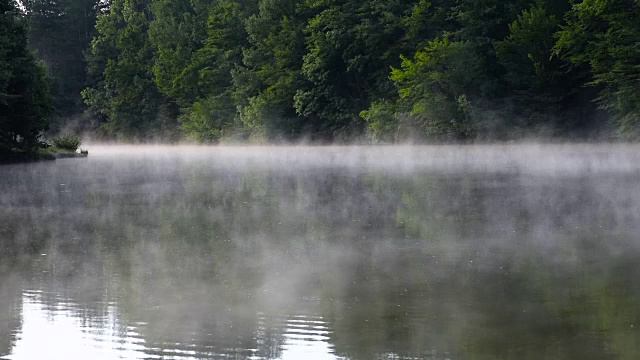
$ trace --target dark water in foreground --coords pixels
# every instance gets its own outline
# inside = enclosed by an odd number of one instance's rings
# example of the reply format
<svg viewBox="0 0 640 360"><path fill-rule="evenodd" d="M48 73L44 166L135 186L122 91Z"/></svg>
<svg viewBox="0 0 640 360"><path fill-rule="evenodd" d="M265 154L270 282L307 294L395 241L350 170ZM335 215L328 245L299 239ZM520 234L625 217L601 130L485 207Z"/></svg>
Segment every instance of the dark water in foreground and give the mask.
<svg viewBox="0 0 640 360"><path fill-rule="evenodd" d="M0 167L0 359L178 359L600 359L639 359L640 351L640 146L531 146L323 148L141 148L93 147L89 158Z"/></svg>

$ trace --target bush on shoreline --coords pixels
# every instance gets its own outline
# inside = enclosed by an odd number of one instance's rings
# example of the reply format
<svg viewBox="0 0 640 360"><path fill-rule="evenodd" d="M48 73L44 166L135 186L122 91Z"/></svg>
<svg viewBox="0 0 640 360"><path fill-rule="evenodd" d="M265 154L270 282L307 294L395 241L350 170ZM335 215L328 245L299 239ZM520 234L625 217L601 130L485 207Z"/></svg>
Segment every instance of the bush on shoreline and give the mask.
<svg viewBox="0 0 640 360"><path fill-rule="evenodd" d="M67 150L74 151L78 149L82 142L80 137L76 135L67 135L59 137L51 139L56 147Z"/></svg>

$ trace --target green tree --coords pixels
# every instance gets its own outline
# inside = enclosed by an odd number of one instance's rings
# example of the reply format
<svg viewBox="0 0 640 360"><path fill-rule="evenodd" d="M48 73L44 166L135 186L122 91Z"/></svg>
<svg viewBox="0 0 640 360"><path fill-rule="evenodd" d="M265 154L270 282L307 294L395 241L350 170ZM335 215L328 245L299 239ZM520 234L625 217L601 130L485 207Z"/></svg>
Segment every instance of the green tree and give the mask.
<svg viewBox="0 0 640 360"><path fill-rule="evenodd" d="M28 21L28 35L29 45L46 65L48 74L52 79L53 112L52 125L57 128L62 127L69 118L82 113L85 109L80 93L86 84L86 66L83 53L88 47L94 32L95 21L100 2L96 0L26 0L21 2Z"/></svg>
<svg viewBox="0 0 640 360"><path fill-rule="evenodd" d="M504 83L507 90L506 100L514 103L516 117L524 120L520 124L510 123L511 127L518 125L535 128L546 127L550 130L566 134L580 127L585 127L592 116L583 116L579 110L585 108L593 110L588 100L585 103L584 98L589 98L590 91L586 91L583 87L587 74L584 67L577 66L571 67L568 62L554 55L553 51L556 41L555 35L562 21L553 14L554 9L544 1L539 0L528 9L523 10L516 20L509 25L509 34L505 39L495 43L496 54L499 62L504 68Z"/></svg>
<svg viewBox="0 0 640 360"><path fill-rule="evenodd" d="M201 48L194 52L190 63L183 73L191 77L191 85L194 92L192 96L193 102L185 108L179 120L183 131L192 138L203 141L217 141L224 136L229 136L237 131L237 110L232 96L233 90L232 72L241 65L243 48L248 46L247 34L245 28L245 20L256 11L254 2L250 1L242 2L227 0L222 0L213 4L209 11L206 30L206 37Z"/></svg>
<svg viewBox="0 0 640 360"><path fill-rule="evenodd" d="M392 68L391 87L380 93L368 109L359 113L367 122L369 135L375 139L390 142L411 139L415 140L428 138L444 140L463 139L475 135L476 127L470 122L471 100L479 97L489 80L487 68L487 58L478 48L478 44L472 36L474 32L468 31L463 37L459 23L452 15L461 12L461 5L437 1L433 3L424 0L416 3L404 12L402 23L405 39L399 50L405 54L415 54L412 58L396 55L403 61ZM452 37L461 39L466 37L470 40L451 41Z"/></svg>
<svg viewBox="0 0 640 360"><path fill-rule="evenodd" d="M174 136L177 129L177 124L166 99L157 89L152 71L156 49L150 44L148 31L151 14L149 0L116 0L111 4L109 13L99 16L97 23L97 35L92 41L92 45L88 54L89 72L92 77L92 84L82 92L83 97L92 112L103 117L104 121L100 128L105 134L124 139L135 139L139 140L157 138L165 139Z"/></svg>
<svg viewBox="0 0 640 360"><path fill-rule="evenodd" d="M302 73L312 86L307 89L299 89L294 97L296 113L308 118L313 127L314 135L329 139L335 134L342 132L352 132L351 128L355 125L350 113L351 102L361 99L360 89L356 84L356 74L347 74L348 68L346 61L342 57L342 53L350 42L349 35L353 28L355 13L354 8L355 2L345 2L329 1L327 6L320 2L321 10L319 14L310 20L306 29L307 41L307 51L303 58Z"/></svg>
<svg viewBox="0 0 640 360"><path fill-rule="evenodd" d="M178 105L183 107L191 105L204 91L200 89L197 69L191 65L196 52L203 47L207 36L207 20L211 4L207 2L190 1L156 0L151 5L153 16L149 31L149 37L152 44L157 50L153 66L154 81L161 92L175 101Z"/></svg>
<svg viewBox="0 0 640 360"><path fill-rule="evenodd" d="M272 140L285 139L293 139L309 131L312 124L307 123L308 119L295 112L294 97L297 91L309 86L301 71L303 58L306 51L304 30L309 20L315 12L302 0L260 0L257 13L247 19L246 26L249 45L243 52L243 66L234 72L234 100L238 105L241 122L251 131L253 137Z"/></svg>
<svg viewBox="0 0 640 360"><path fill-rule="evenodd" d="M329 137L348 137L361 133L365 127L358 115L361 111L369 107L372 101L393 94L393 85L387 76L390 66L398 66L407 38L405 34L405 18L418 2L341 1L312 2L319 14L310 20L306 29L307 39L307 52L304 56L302 72L311 84L311 88L299 90L295 97L296 112L316 122L316 133Z"/></svg>
<svg viewBox="0 0 640 360"><path fill-rule="evenodd" d="M48 80L46 76L44 66L39 62L27 47L27 36L25 22L12 1L8 0L0 0L0 149L10 149L33 150L37 145L38 138L48 125L47 118L51 105Z"/></svg>
<svg viewBox="0 0 640 360"><path fill-rule="evenodd" d="M453 42L446 38L432 40L425 49L416 53L413 60L404 57L401 69L393 69L391 79L395 82L399 92L400 102L409 112L406 114L409 128L417 125L427 138L434 138L444 140L459 140L474 136L476 129L470 118L470 99L486 81L482 69L483 64L472 43L464 41Z"/></svg>
<svg viewBox="0 0 640 360"><path fill-rule="evenodd" d="M405 57L401 68L393 70L391 77L398 92L398 98L389 97L375 101L370 108L361 113L373 138L384 141L398 141L408 138L428 138L440 140L458 140L475 137L487 139L520 137L530 133L552 135L564 135L579 132L586 134L597 126L598 114L589 103L591 93L582 88L585 78L584 67L570 67L566 61L554 55L555 35L561 23L559 19L568 8L568 1L526 0L507 2L492 0L458 0L449 7L430 8L421 1L405 21L407 35L438 33L435 39L424 42L413 40L420 48L413 57ZM416 31L416 24L421 24L420 19L442 19L442 12L449 14L440 21L440 32L433 28Z"/></svg>
<svg viewBox="0 0 640 360"><path fill-rule="evenodd" d="M640 1L636 0L585 0L575 4L565 17L567 23L559 34L555 52L565 59L575 64L590 66L593 78L587 85L596 87L601 92L597 102L612 115L612 119L622 136L636 138L640 137L640 47L638 41L640 34Z"/></svg>
<svg viewBox="0 0 640 360"><path fill-rule="evenodd" d="M552 58L551 50L555 43L554 34L559 27L559 22L553 15L549 15L540 1L529 9L522 12L515 21L509 25L509 35L503 40L496 42L495 47L499 61L505 69L505 78L515 91L536 91L547 86L548 82L556 78L552 72L557 70L557 59Z"/></svg>

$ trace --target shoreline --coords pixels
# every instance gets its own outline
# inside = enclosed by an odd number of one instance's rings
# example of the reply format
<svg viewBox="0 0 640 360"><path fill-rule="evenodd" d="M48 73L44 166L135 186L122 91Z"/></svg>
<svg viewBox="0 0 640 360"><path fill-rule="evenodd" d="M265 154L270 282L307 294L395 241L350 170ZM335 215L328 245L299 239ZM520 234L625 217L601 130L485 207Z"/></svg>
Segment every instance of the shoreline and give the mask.
<svg viewBox="0 0 640 360"><path fill-rule="evenodd" d="M0 165L11 164L29 163L31 162L48 161L65 158L85 158L88 156L88 152L83 153L54 147L43 149L39 149L35 152L14 151L0 152Z"/></svg>

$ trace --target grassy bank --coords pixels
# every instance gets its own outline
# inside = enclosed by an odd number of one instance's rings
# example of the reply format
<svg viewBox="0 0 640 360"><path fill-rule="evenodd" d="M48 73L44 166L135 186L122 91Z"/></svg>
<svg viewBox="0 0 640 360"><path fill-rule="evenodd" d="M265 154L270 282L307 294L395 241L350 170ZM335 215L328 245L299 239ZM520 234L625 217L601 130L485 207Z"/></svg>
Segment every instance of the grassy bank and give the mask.
<svg viewBox="0 0 640 360"><path fill-rule="evenodd" d="M61 158L83 158L88 156L87 152L81 153L74 151L57 147L50 147L46 148L41 148L34 152L30 152L12 149L0 149L0 164L4 164L29 162L48 160L53 160Z"/></svg>
<svg viewBox="0 0 640 360"><path fill-rule="evenodd" d="M43 160L52 160L60 158L83 158L88 156L88 152L84 151L78 152L74 150L65 149L53 146L55 147L51 147L44 149L39 149L38 154Z"/></svg>

